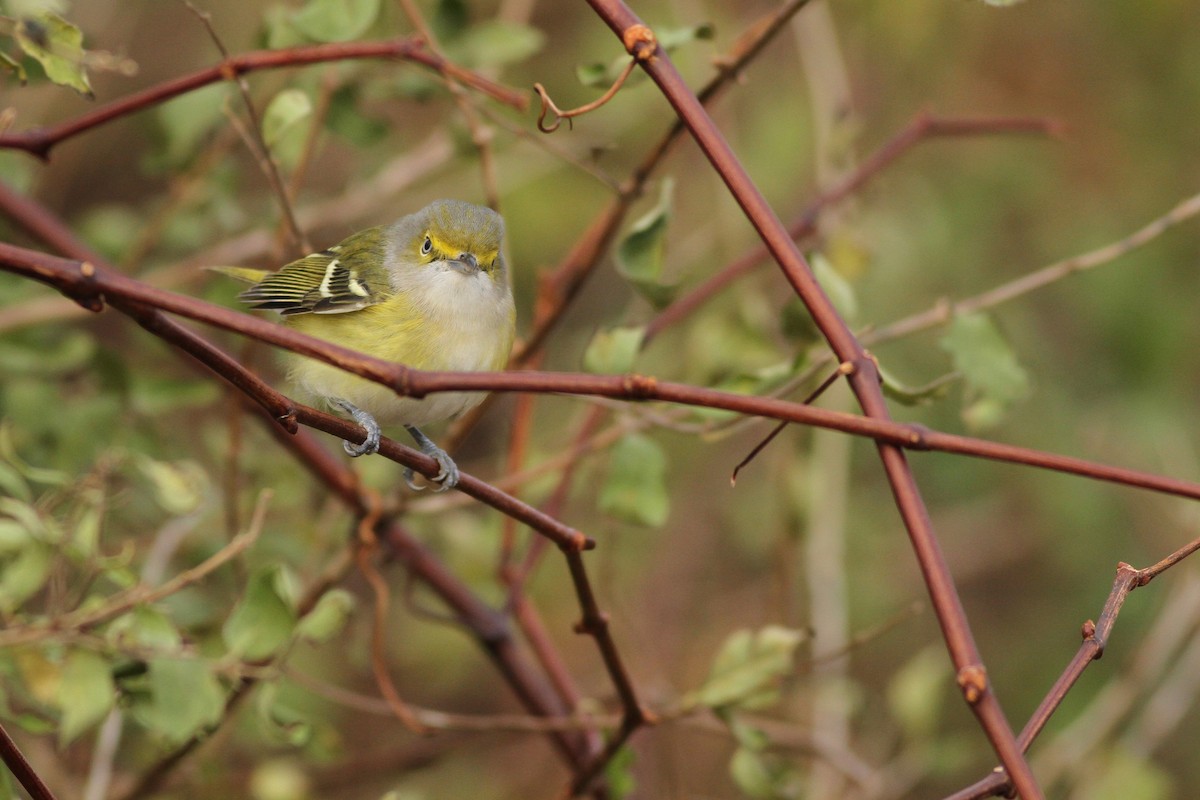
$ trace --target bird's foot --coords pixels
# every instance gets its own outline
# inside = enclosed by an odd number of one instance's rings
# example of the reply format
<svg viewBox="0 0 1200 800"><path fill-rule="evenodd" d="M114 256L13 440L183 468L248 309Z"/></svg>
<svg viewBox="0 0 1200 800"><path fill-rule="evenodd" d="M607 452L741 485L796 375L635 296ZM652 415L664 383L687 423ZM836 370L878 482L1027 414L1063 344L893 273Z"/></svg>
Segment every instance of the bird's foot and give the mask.
<svg viewBox="0 0 1200 800"><path fill-rule="evenodd" d="M431 457L438 463L440 471L432 480L439 484L434 492L443 492L455 487L460 479L460 473L453 459L415 426L407 425L405 427L419 447L421 452ZM414 482L414 471L410 468L405 468L403 475L406 484L415 491L419 491L423 488Z"/></svg>
<svg viewBox="0 0 1200 800"><path fill-rule="evenodd" d="M366 438L361 444L352 442L348 440L342 442L344 449L352 458L376 453L380 445L381 430L377 422L371 414L344 400L334 398L330 400L330 404L340 409L366 430Z"/></svg>

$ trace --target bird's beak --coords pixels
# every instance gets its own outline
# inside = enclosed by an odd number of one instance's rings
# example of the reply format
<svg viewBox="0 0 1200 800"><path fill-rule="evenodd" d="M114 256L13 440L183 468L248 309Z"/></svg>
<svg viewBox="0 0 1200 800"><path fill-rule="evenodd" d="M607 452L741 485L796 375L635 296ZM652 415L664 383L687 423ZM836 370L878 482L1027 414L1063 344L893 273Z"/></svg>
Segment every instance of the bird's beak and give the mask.
<svg viewBox="0 0 1200 800"><path fill-rule="evenodd" d="M477 257L473 253L467 252L463 252L458 257L447 262L451 268L465 275L473 274L479 270L479 265Z"/></svg>

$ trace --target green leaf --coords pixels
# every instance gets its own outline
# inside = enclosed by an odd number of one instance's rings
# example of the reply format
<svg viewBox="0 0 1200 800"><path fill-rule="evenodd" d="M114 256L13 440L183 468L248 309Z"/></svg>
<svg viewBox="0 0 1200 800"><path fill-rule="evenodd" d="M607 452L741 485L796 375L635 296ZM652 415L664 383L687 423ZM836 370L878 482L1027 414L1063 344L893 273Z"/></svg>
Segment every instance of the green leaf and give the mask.
<svg viewBox="0 0 1200 800"><path fill-rule="evenodd" d="M606 64L596 63L576 66L576 76L582 84L589 87L607 89L614 83L629 63L629 56L622 56ZM656 30L656 36L663 49L670 52L679 47L698 40L709 40L715 37L715 27L707 22L693 26ZM635 70L624 84L625 88L632 87L644 80L645 76L641 70Z"/></svg>
<svg viewBox="0 0 1200 800"><path fill-rule="evenodd" d="M256 709L260 719L275 739L294 747L300 747L312 740L313 724L306 716L279 700L279 683L266 683L257 696Z"/></svg>
<svg viewBox="0 0 1200 800"><path fill-rule="evenodd" d="M945 651L938 646L930 646L920 651L894 674L887 687L887 699L892 712L911 739L922 742L935 730L950 689L950 670Z"/></svg>
<svg viewBox="0 0 1200 800"><path fill-rule="evenodd" d="M770 746L770 740L768 736L761 728L745 722L740 719L738 714L726 709L716 711L717 715L725 721L734 739L740 747L755 752L765 751Z"/></svg>
<svg viewBox="0 0 1200 800"><path fill-rule="evenodd" d="M341 630L355 607L354 596L342 589L333 589L322 595L311 611L299 620L294 632L298 638L315 643L326 641Z"/></svg>
<svg viewBox="0 0 1200 800"><path fill-rule="evenodd" d="M103 494L98 490L89 490L85 497L85 504L74 521L70 541L71 551L74 556L85 559L90 559L97 554L104 513Z"/></svg>
<svg viewBox="0 0 1200 800"><path fill-rule="evenodd" d="M502 66L523 61L541 50L545 42L544 32L530 26L501 20L491 20L468 28L460 35L447 42L445 48L447 57L454 62L470 68L493 67Z"/></svg>
<svg viewBox="0 0 1200 800"><path fill-rule="evenodd" d="M246 592L227 620L222 631L224 639L231 652L248 661L256 661L268 658L282 649L290 640L296 625L296 619L282 585L282 569L278 566L270 566L259 570L249 579Z"/></svg>
<svg viewBox="0 0 1200 800"><path fill-rule="evenodd" d="M44 587L53 563L53 549L42 542L30 541L28 545L19 551L15 557L0 566L0 611L11 613Z"/></svg>
<svg viewBox="0 0 1200 800"><path fill-rule="evenodd" d="M290 165L295 163L303 146L308 126L300 124L310 118L313 106L307 94L300 89L292 88L281 91L272 98L264 112L262 126L264 141L282 164Z"/></svg>
<svg viewBox="0 0 1200 800"><path fill-rule="evenodd" d="M109 663L98 654L84 650L73 650L66 659L56 704L62 713L59 734L60 747L66 745L80 734L97 724L108 714L115 704L116 691Z"/></svg>
<svg viewBox="0 0 1200 800"><path fill-rule="evenodd" d="M906 406L916 406L940 398L946 394L951 384L962 377L957 373L952 372L937 378L922 386L910 387L900 381L877 361L876 365L882 380L882 387L886 396Z"/></svg>
<svg viewBox="0 0 1200 800"><path fill-rule="evenodd" d="M297 29L312 40L322 42L340 42L358 38L374 23L380 11L380 0L309 0L304 7L291 16L291 22Z"/></svg>
<svg viewBox="0 0 1200 800"><path fill-rule="evenodd" d="M576 66L576 76L580 83L587 87L607 89L620 73L623 68L628 62L628 58L622 58L617 64L617 71L612 73L609 65L597 62Z"/></svg>
<svg viewBox="0 0 1200 800"><path fill-rule="evenodd" d="M35 17L23 18L18 21L14 33L14 38L23 51L41 65L49 79L57 84L69 87L89 98L93 96L84 65L85 52L82 46L83 35L80 29L57 14L45 13Z"/></svg>
<svg viewBox="0 0 1200 800"><path fill-rule="evenodd" d="M858 304L856 294L852 286L833 265L825 255L819 252L812 255L810 259L814 274L818 282L841 316L850 323L858 316Z"/></svg>
<svg viewBox="0 0 1200 800"><path fill-rule="evenodd" d="M149 661L147 681L149 695L134 703L132 711L140 723L174 743L184 742L203 729L216 724L222 717L225 705L225 691L204 660L163 658Z"/></svg>
<svg viewBox="0 0 1200 800"><path fill-rule="evenodd" d="M668 177L662 181L659 200L652 209L636 221L617 247L616 258L618 272L632 283L634 288L657 309L665 307L673 297L678 286L664 282L663 275L666 252L666 234L672 208L673 181Z"/></svg>
<svg viewBox="0 0 1200 800"><path fill-rule="evenodd" d="M955 317L950 329L940 341L941 347L950 353L955 369L962 374L967 388L967 404L963 411L964 420L973 429L987 428L999 423L1011 405L1027 397L1030 390L1028 375L1019 363L1014 352L990 318L982 313Z"/></svg>
<svg viewBox="0 0 1200 800"><path fill-rule="evenodd" d="M709 676L704 685L683 698L684 707L700 705L716 709L731 706L750 710L764 708L775 703L779 694L779 683L792 673L794 652L805 636L799 631L771 625L756 631L745 629L737 631L728 637L714 660Z"/></svg>
<svg viewBox="0 0 1200 800"><path fill-rule="evenodd" d="M130 612L119 617L110 624L106 630L106 638L117 648L143 648L168 653L178 650L182 643L182 637L170 618L155 608L148 606L138 606Z"/></svg>
<svg viewBox="0 0 1200 800"><path fill-rule="evenodd" d="M608 763L605 769L605 782L607 790L607 795L615 800L622 800L633 795L637 788L636 778L633 769L636 756L634 749L629 747L622 747Z"/></svg>
<svg viewBox="0 0 1200 800"><path fill-rule="evenodd" d="M740 790L746 795L752 798L774 798L776 782L771 770L761 754L740 746L731 758L729 768L731 777Z"/></svg>
<svg viewBox="0 0 1200 800"><path fill-rule="evenodd" d="M0 518L0 556L17 552L28 546L33 536L24 524L14 519Z"/></svg>
<svg viewBox="0 0 1200 800"><path fill-rule="evenodd" d="M640 434L631 434L618 442L611 451L607 478L600 492L599 505L601 510L628 522L655 527L662 525L668 517L670 502L665 483L666 457L660 445L648 437Z"/></svg>
<svg viewBox="0 0 1200 800"><path fill-rule="evenodd" d="M644 327L618 327L607 330L597 331L585 351L583 358L584 369L589 372L601 374L620 374L630 372L635 359L640 350L644 335Z"/></svg>

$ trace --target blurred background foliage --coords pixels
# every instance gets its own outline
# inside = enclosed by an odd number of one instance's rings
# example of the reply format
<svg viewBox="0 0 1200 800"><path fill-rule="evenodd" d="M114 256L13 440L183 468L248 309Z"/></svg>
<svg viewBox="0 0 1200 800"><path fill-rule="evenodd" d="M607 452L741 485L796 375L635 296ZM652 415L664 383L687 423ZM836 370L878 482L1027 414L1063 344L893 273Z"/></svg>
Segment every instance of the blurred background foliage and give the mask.
<svg viewBox="0 0 1200 800"><path fill-rule="evenodd" d="M790 427L729 487L730 470L771 428L768 423L709 429L724 416L692 410L662 425L662 409L615 407L607 420L652 424L581 462L564 518L600 542L587 561L634 681L652 708L699 704L719 711L725 726L682 721L639 732L613 780L645 797L935 797L990 771L991 750L958 696L916 566L870 443ZM117 703L132 718L115 761L119 785L216 717L224 691L253 658L286 653L289 672L373 695L361 579L297 624L296 596L340 550L353 522L211 379L117 314L90 315L32 282L0 274L0 612L9 627L68 613L138 582L176 573L209 557L246 526L261 490L272 490L260 536L244 555L186 590L78 637L53 637L0 650L4 713L42 774L66 796L82 796L100 722ZM1200 6L1177 0L1107 4L838 1L806 8L710 109L752 175L785 221L922 110L948 117L1043 116L1064 126L1060 137L994 135L925 141L821 219L820 236L805 242L842 311L864 330L1001 285L1041 266L1122 238L1197 191L1200 175ZM1199 480L1198 225L1188 221L1143 248L971 320L872 348L889 376L918 387L956 370L980 376L896 413L902 420ZM938 454L910 457L998 693L1018 729L1078 646L1078 624L1099 612L1118 560L1144 567L1198 534L1196 507L1183 501L1064 476ZM278 205L230 118L246 115L230 85L216 85L120 120L58 145L47 165L16 151L0 152L2 181L37 198L122 269L164 287L232 305L236 291L202 266L285 262ZM659 167L615 246L548 342L546 369L641 372L699 384L767 391L820 355L779 271L766 264L637 353L639 330L666 296L686 290L756 244L754 233L694 146L684 142ZM256 73L246 79L305 230L320 247L446 196L486 200L478 150L453 98L435 74L409 63L359 61ZM343 706L296 679L273 677L192 760L173 797L548 797L566 774L543 737L502 731L414 740L393 720ZM1185 798L1197 784L1197 566L1186 562L1129 599L1106 657L1087 672L1032 752L1053 797ZM637 81L604 107L547 136L536 132L535 118L473 97L493 150L522 329L527 332L539 276L551 271L674 118L649 81ZM14 131L63 120L219 59L204 25L183 3L7 1L1 45L19 68L0 76L0 102ZM420 4L448 57L516 88L542 82L562 108L592 100L621 47L584 3L429 0ZM462 632L417 611L437 602L420 591L390 619L391 671L406 698L421 706L473 714L520 710L485 658ZM399 6L378 0L270 2L204 0L215 30L231 53L331 39L381 39L411 30ZM489 602L504 602L494 569L501 522L495 512L447 500L413 500L405 521ZM674 56L693 87L714 75L713 60L777 3L648 0L633 7L655 30L682 32ZM583 694L612 709L612 690L591 640L570 633L578 612L562 562L549 558L528 588ZM82 30L93 99L45 80L45 68L16 49L17 21L49 6ZM540 397L528 463L537 464L571 447L589 401ZM459 463L488 480L501 475L513 401L503 397L466 442ZM710 678L730 663L750 664L752 689L790 673L776 694L730 700ZM354 464L371 485L395 493L400 467L379 458ZM268 349L213 334L275 378ZM519 487L535 505L554 487L554 474ZM1 218L4 241L39 246ZM820 404L850 410L847 394L835 388Z"/></svg>

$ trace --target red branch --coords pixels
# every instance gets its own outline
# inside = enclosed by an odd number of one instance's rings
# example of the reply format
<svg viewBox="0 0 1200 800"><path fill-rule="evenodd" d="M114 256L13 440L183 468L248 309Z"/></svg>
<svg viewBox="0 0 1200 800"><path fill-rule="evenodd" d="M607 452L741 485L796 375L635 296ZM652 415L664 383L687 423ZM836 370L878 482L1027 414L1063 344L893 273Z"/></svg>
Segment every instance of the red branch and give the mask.
<svg viewBox="0 0 1200 800"><path fill-rule="evenodd" d="M325 62L358 59L400 59L414 61L457 80L519 110L526 110L529 102L528 95L500 85L482 76L458 66L427 50L421 37L414 36L389 41L332 43L275 50L255 51L234 56L220 63L142 90L76 118L55 125L0 135L0 147L23 150L47 161L52 148L63 141L88 130L210 84L235 78L240 75L257 70L301 66Z"/></svg>
<svg viewBox="0 0 1200 800"><path fill-rule="evenodd" d="M1101 658L1125 600L1134 589L1147 585L1156 576L1185 558L1200 550L1200 539L1196 539L1149 568L1139 570L1125 563L1119 563L1112 588L1097 622L1088 619L1080 629L1084 640L1076 654L1034 712L1018 737L1018 743L1024 751L1029 747L1090 663ZM1007 774L998 769L982 780L950 796L945 800L979 800L986 797L1009 794L1011 787Z"/></svg>
<svg viewBox="0 0 1200 800"><path fill-rule="evenodd" d="M662 91L759 234L840 361L855 367L847 379L866 416L882 421L890 419L876 367L825 294L786 229L758 189L695 94L691 92L650 29L621 0L587 0ZM1019 791L1027 800L1038 800L1042 794L991 687L956 588L903 450L892 444L879 441L877 447L896 502L918 560L964 696Z"/></svg>
<svg viewBox="0 0 1200 800"><path fill-rule="evenodd" d="M922 426L808 406L785 399L743 395L636 375L601 375L549 372L424 372L352 351L298 332L273 322L152 286L90 263L60 258L0 242L0 268L42 281L93 310L101 310L105 298L116 304L133 301L211 324L321 360L389 387L401 395L417 397L444 391L485 391L591 395L635 401L654 400L733 411L738 413L816 426L874 439L882 444L914 450L933 450L1038 467L1199 500L1200 484L1056 454L932 430ZM362 440L363 430L351 422L308 408L298 415L298 421L343 438ZM397 445L386 452L401 462L433 475L433 461L408 448Z"/></svg>

